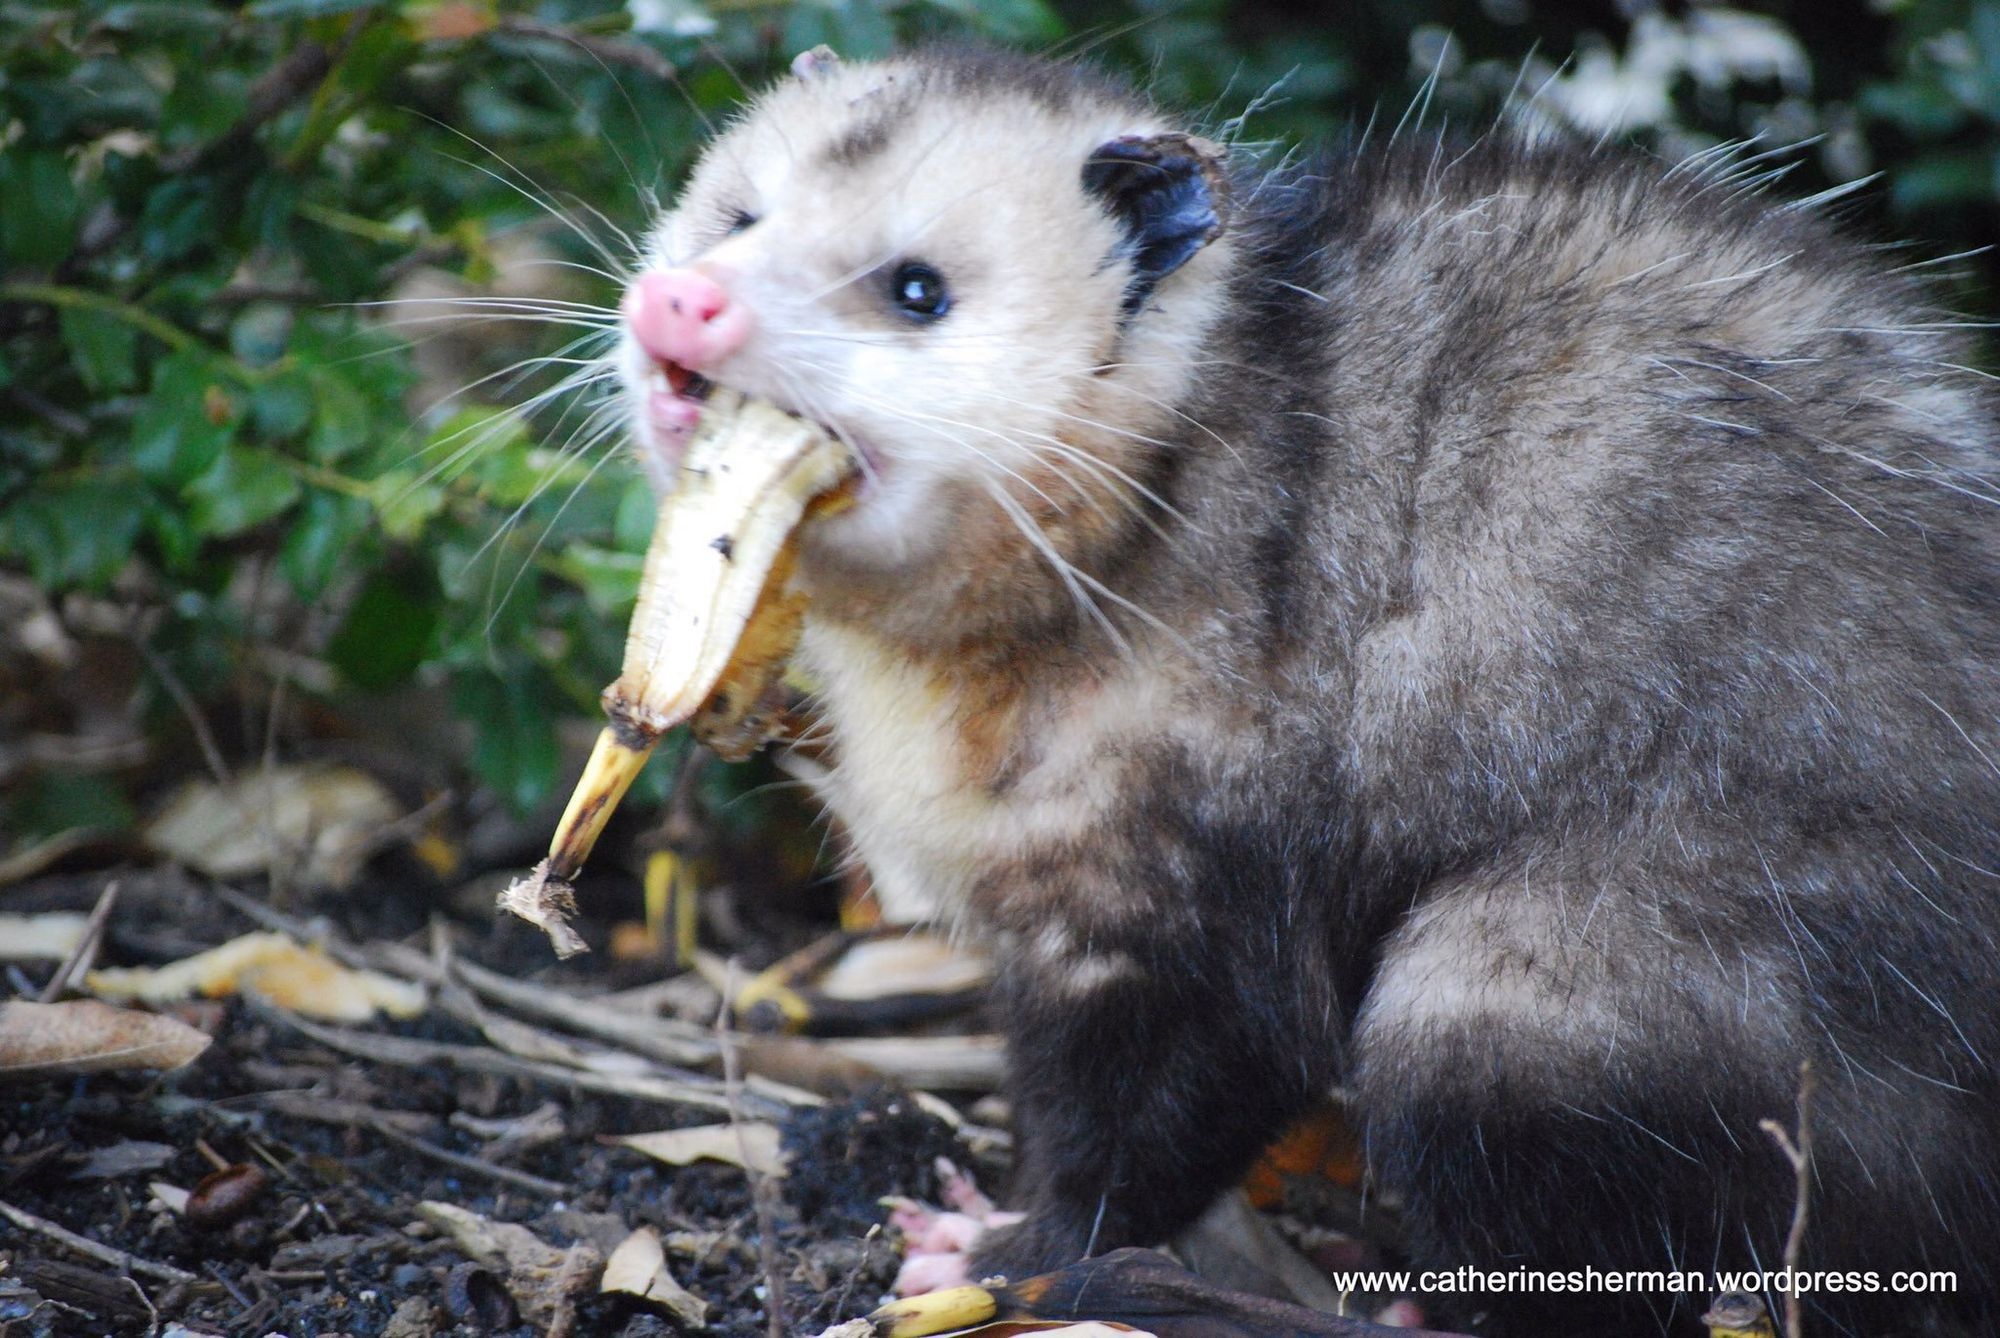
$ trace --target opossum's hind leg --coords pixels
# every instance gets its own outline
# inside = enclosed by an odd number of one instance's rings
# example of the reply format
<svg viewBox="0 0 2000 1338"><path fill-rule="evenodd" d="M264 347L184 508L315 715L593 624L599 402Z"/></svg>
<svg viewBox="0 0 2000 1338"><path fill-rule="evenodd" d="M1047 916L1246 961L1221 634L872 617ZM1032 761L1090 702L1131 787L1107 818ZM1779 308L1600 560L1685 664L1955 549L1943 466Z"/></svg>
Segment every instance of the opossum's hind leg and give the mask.
<svg viewBox="0 0 2000 1338"><path fill-rule="evenodd" d="M1696 971L1662 923L1621 888L1604 888L1574 899L1542 870L1466 882L1428 902L1391 938L1357 1024L1355 1078L1372 1170L1405 1197L1412 1252L1422 1267L1541 1268L1593 1263L1602 1268L1709 1269L1718 1228L1712 1168L1719 1148L1747 1164L1747 1197L1782 1196L1788 1172L1755 1127L1758 1117L1784 1114L1789 1098L1765 1076L1741 1092L1727 1071L1706 1082L1701 1066L1728 1067L1732 1056L1760 1055L1766 1075L1790 1073L1789 1020L1765 997L1760 966L1754 1012L1742 1008L1741 987L1705 951ZM1544 1321L1574 1322L1580 1305L1605 1304L1599 1323L1632 1322L1634 1334L1658 1330L1664 1297L1484 1297L1474 1308L1496 1311L1500 1333ZM1775 1268L1776 1243L1764 1232L1754 1244ZM1715 1113L1705 1109L1711 1090L1723 1098Z"/></svg>
<svg viewBox="0 0 2000 1338"><path fill-rule="evenodd" d="M1390 940L1357 1027L1354 1079L1372 1171L1403 1198L1413 1260L1419 1268L1618 1270L1648 1274L1632 1291L1491 1291L1467 1301L1467 1314L1487 1313L1481 1333L1695 1333L1717 1270L1780 1270L1795 1197L1792 1171L1758 1121L1792 1122L1800 1059L1813 1056L1817 1073L1815 1214L1804 1265L1815 1269L1921 1268L1936 1248L1966 1257L1949 1239L1980 1223L1994 1231L1992 1142L1961 1095L1909 1078L1893 1057L1825 1039L1848 1034L1828 1000L1831 970L1807 990L1798 982L1799 959L1735 927L1695 925L1680 900L1611 876L1569 882L1517 869L1506 880L1468 881L1427 904ZM1812 1305L1814 1333L1898 1333L1922 1300L1821 1295Z"/></svg>

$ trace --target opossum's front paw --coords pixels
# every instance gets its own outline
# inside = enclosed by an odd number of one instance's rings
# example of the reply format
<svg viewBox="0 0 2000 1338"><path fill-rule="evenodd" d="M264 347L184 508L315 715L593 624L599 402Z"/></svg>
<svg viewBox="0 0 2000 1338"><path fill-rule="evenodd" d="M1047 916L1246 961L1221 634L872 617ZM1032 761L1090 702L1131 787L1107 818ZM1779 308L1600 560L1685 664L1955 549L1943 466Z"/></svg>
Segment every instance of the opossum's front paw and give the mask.
<svg viewBox="0 0 2000 1338"><path fill-rule="evenodd" d="M1053 1214L1037 1213L1023 1217L1018 1214L999 1215L1014 1218L1013 1225L1001 1226L996 1222L972 1244L968 1254L969 1276L974 1280L1001 1275L1015 1282L1072 1265L1085 1256L1084 1237L1064 1226Z"/></svg>
<svg viewBox="0 0 2000 1338"><path fill-rule="evenodd" d="M894 1284L895 1293L905 1296L918 1295L968 1283L988 1274L972 1267L970 1252L992 1233L1004 1233L1021 1220L1022 1214L998 1211L966 1174L947 1161L940 1161L941 1195L948 1206L944 1211L906 1199L893 1201L890 1222L904 1242L905 1258Z"/></svg>

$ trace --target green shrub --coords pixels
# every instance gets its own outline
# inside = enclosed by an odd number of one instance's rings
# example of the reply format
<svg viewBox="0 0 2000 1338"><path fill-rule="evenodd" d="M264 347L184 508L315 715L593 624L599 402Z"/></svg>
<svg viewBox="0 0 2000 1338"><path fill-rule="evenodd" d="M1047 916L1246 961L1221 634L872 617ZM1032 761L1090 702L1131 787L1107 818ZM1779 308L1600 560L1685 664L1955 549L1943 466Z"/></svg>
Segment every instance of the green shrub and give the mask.
<svg viewBox="0 0 2000 1338"><path fill-rule="evenodd" d="M496 795L527 808L558 786L557 722L595 714L597 689L612 677L652 506L643 483L617 460L617 420L595 385L527 417L515 410L569 372L602 343L602 327L542 318L607 319L633 231L743 87L771 77L796 50L823 41L862 57L938 29L1045 47L1062 40L1139 71L1169 102L1206 109L1217 125L1257 101L1244 138L1317 137L1361 121L1378 102L1393 118L1434 69L1430 122L1478 123L1515 84L1575 76L1584 58L1631 58L1638 30L1596 36L1520 0L1359 6L1340 24L1303 25L1272 7L1211 0L795 0L553 0L530 7L477 0L202 0L31 4L0 0L0 568L54 596L109 600L147 645L150 720L179 720L161 685L177 679L202 702L270 700L275 680L307 660L331 673L295 686L340 710L419 682L441 690L477 731L471 766ZM1879 167L1889 184L1861 198L1862 226L1957 250L1994 232L2000 177L2000 0L1919 0L1889 7L1800 5L1769 20L1771 41L1796 43L1809 78L1751 72L1716 86L1687 71L1670 81L1668 110L1627 130L1673 151L1763 130L1825 134L1799 156L1819 184ZM458 330L447 374L473 387L452 398L397 310L427 321L438 308L370 306L400 292L483 288L532 291L484 343ZM127 818L118 783L79 782L76 767L14 765L13 830ZM1880 41L1839 39L1849 21Z"/></svg>

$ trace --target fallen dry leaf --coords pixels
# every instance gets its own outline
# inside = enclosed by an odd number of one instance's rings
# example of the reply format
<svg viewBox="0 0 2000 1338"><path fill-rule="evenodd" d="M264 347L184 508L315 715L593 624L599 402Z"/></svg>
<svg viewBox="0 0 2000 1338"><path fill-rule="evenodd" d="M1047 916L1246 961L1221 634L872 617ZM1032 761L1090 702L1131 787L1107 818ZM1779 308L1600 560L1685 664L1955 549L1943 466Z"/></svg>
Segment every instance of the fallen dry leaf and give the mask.
<svg viewBox="0 0 2000 1338"><path fill-rule="evenodd" d="M563 1250L547 1244L525 1227L512 1223L498 1222L452 1204L426 1200L418 1205L418 1213L426 1222L446 1233L474 1261L504 1274L507 1288L525 1317L542 1328L603 1268L602 1257L595 1248L581 1241Z"/></svg>
<svg viewBox="0 0 2000 1338"><path fill-rule="evenodd" d="M904 994L955 994L991 984L994 970L989 957L937 934L913 930L905 934L856 941L815 983L819 992L829 997L852 1000L877 999Z"/></svg>
<svg viewBox="0 0 2000 1338"><path fill-rule="evenodd" d="M198 996L213 998L240 993L254 994L299 1014L331 1021L358 1022L370 1020L377 1010L402 1019L421 1013L427 1000L423 987L377 973L346 968L318 948L299 944L285 934L255 931L205 952L158 968L106 969L88 973L84 982L91 991L107 998L162 1003Z"/></svg>
<svg viewBox="0 0 2000 1338"><path fill-rule="evenodd" d="M706 1323L708 1304L681 1286L669 1273L660 1235L654 1227L642 1227L629 1235L612 1253L605 1266L600 1291L633 1295L664 1309L685 1327L699 1328Z"/></svg>
<svg viewBox="0 0 2000 1338"><path fill-rule="evenodd" d="M0 1080L119 1070L176 1068L189 1063L209 1047L212 1038L198 1029L169 1017L112 1007L91 999L49 1004L14 1001L0 1003Z"/></svg>
<svg viewBox="0 0 2000 1338"><path fill-rule="evenodd" d="M684 1167L698 1160L722 1161L773 1178L786 1175L780 1130L771 1123L754 1121L737 1124L716 1124L624 1136L613 1141L670 1164Z"/></svg>
<svg viewBox="0 0 2000 1338"><path fill-rule="evenodd" d="M88 920L88 915L72 912L50 912L36 915L0 914L0 961L67 960L81 940Z"/></svg>
<svg viewBox="0 0 2000 1338"><path fill-rule="evenodd" d="M340 890L351 884L369 855L377 849L383 829L401 816L395 799L375 778L349 767L280 766L247 774L224 786L202 780L184 785L145 829L145 841L157 851L211 876L228 879L278 870L296 884Z"/></svg>

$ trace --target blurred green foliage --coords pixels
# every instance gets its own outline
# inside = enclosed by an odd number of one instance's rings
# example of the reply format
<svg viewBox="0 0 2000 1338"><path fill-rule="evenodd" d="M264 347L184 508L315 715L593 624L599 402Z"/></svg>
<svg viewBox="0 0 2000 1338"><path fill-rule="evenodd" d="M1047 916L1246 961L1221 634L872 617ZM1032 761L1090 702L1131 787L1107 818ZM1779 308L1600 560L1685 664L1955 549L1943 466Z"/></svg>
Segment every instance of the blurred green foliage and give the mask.
<svg viewBox="0 0 2000 1338"><path fill-rule="evenodd" d="M1336 8L1224 0L593 0L179 0L0 1L0 575L31 580L66 618L81 600L123 611L152 663L138 707L161 729L180 728L163 675L206 705L271 698L274 679L316 665L294 688L338 714L418 683L441 693L475 729L469 766L507 804L530 807L558 786L557 722L595 714L598 688L612 677L653 507L643 482L617 458L617 420L601 380L519 412L565 373L587 378L634 234L700 145L706 125L807 45L864 57L938 31L1093 54L1245 140L1311 141L1426 98L1427 124L1483 125L1512 90L1595 132L1633 137L1669 157L1734 137L1799 142L1790 194L1881 171L1887 183L1850 201L1856 227L1939 254L1985 245L2000 219L2000 0L1764 4L1741 11L1625 4L1617 20L1530 0L1366 0ZM129 816L126 773L47 763L14 769L11 831ZM442 285L462 295L531 291L528 307L471 309L503 321L441 371L415 347L441 308L369 305ZM1991 255L1970 261L1976 280L1994 277ZM1973 287L1961 301L1991 309L1990 290Z"/></svg>

